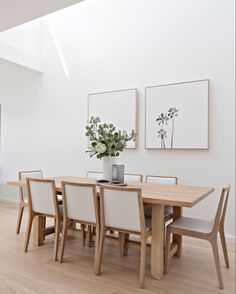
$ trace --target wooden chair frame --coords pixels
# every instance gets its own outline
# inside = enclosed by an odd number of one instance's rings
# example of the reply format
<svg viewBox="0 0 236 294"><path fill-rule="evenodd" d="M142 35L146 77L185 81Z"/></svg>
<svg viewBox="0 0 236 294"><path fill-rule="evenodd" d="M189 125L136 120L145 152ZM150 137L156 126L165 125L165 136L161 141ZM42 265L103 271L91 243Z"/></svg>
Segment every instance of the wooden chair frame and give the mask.
<svg viewBox="0 0 236 294"><path fill-rule="evenodd" d="M175 181L175 184L178 185L178 177L174 176L164 176L150 175L146 175L146 183L149 177L158 178L169 178L173 179L171 178L175 179L176 183Z"/></svg>
<svg viewBox="0 0 236 294"><path fill-rule="evenodd" d="M229 262L226 244L224 230L224 223L227 207L230 189L230 186L223 188L221 194L217 210L212 229L210 233L206 233L194 231L189 229L184 229L172 227L167 227L166 237L165 258L165 273L168 273L169 265L169 256L170 248L171 234L182 235L190 237L197 238L204 240L209 241L212 247L215 263L219 284L219 288L222 289L224 288L223 280L221 271L219 255L218 249L217 238L219 232L221 240L226 266L226 268L229 268Z"/></svg>
<svg viewBox="0 0 236 294"><path fill-rule="evenodd" d="M92 235L94 231L94 230L95 229L90 226L87 227L88 237L88 241L89 247L92 243ZM132 176L140 176L140 181L143 182L143 175L141 174L125 173L125 175ZM102 174L102 172L100 171L87 171L87 178L89 173ZM123 238L124 236L121 234L119 237L119 239L122 239L122 240L119 241L123 242ZM113 230L109 230L110 235L111 234L114 234L114 231ZM126 237L127 239L127 236Z"/></svg>
<svg viewBox="0 0 236 294"><path fill-rule="evenodd" d="M140 176L140 182L143 182L143 175L142 174L130 173L126 173L123 175L127 176L125 175L130 176Z"/></svg>
<svg viewBox="0 0 236 294"><path fill-rule="evenodd" d="M96 231L95 252L95 265L98 253L98 249L100 233L99 211L98 199L97 195L96 184L75 183L67 181L63 181L62 183L62 187L63 209L63 224L62 239L61 243L60 260L61 263L63 260L64 253L65 247L65 241L67 233L67 230L71 222L75 222L81 224L82 233L83 245L85 245L85 225L91 226L95 226L96 227ZM66 185L74 186L79 187L91 187L93 190L93 195L95 211L96 223L87 222L77 219L73 219L69 218L67 208L66 191L65 189Z"/></svg>
<svg viewBox="0 0 236 294"><path fill-rule="evenodd" d="M19 234L22 220L23 216L25 206L26 207L28 207L28 203L26 201L25 203L24 195L22 187L19 188L20 198L19 209L17 223L16 233ZM42 170L34 170L32 171L22 171L18 173L18 178L20 182L22 179L22 174L26 173L41 172L43 176Z"/></svg>
<svg viewBox="0 0 236 294"><path fill-rule="evenodd" d="M56 262L58 253L59 237L62 218L60 211L58 202L56 189L55 182L54 180L47 179L43 179L27 178L26 181L28 196L28 207L29 211L28 218L28 222L26 235L24 251L27 252L28 250L29 240L30 238L33 221L36 216L39 217L47 217L54 218L55 222L55 234L54 247L53 258ZM54 206L55 210L55 215L44 213L35 212L33 209L32 198L30 186L30 182L50 183L52 188Z"/></svg>
<svg viewBox="0 0 236 294"><path fill-rule="evenodd" d="M149 177L158 178L168 178L175 179L175 185L178 185L178 177L174 176L164 176L150 175L146 175L145 183L146 181L146 184ZM164 219L165 224L166 223L172 219L173 218L173 214L169 214L171 215L167 215Z"/></svg>
<svg viewBox="0 0 236 294"><path fill-rule="evenodd" d="M141 182L143 182L143 175L141 174L127 173L125 173L125 175L130 176L140 176ZM87 176L88 178L88 174L91 173L99 174L103 172L95 171L87 171Z"/></svg>
<svg viewBox="0 0 236 294"><path fill-rule="evenodd" d="M101 227L99 247L98 256L96 267L96 274L99 275L101 270L101 263L104 245L105 236L107 231L112 230L117 231L123 236L122 241L120 244L123 253L124 251L124 247L126 238L129 234L133 234L140 235L141 239L141 247L140 270L140 287L144 289L145 268L146 252L147 240L151 235L151 229L147 230L145 221L143 204L142 193L141 189L133 188L116 187L105 185L100 185L100 219ZM121 229L116 227L109 227L105 225L104 201L104 189L112 190L116 190L126 192L137 192L138 198L139 209L140 223L140 232L133 231Z"/></svg>

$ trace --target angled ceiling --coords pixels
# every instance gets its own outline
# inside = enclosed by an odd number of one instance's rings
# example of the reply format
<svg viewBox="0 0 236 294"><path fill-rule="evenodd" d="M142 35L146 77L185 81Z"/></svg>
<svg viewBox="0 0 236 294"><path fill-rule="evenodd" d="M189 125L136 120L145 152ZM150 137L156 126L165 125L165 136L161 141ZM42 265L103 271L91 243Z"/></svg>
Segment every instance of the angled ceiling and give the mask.
<svg viewBox="0 0 236 294"><path fill-rule="evenodd" d="M84 0L24 0L18 1L20 0L0 0L0 32L6 30L34 19L45 15L55 11L77 3Z"/></svg>

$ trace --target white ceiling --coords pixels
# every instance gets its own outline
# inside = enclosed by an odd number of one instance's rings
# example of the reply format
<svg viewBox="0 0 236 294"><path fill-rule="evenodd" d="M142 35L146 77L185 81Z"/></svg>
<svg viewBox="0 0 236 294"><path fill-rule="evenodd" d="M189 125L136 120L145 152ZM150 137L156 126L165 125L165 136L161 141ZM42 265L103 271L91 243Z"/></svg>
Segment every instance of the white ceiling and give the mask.
<svg viewBox="0 0 236 294"><path fill-rule="evenodd" d="M0 32L29 21L34 19L45 15L57 10L61 9L79 2L84 0L0 0Z"/></svg>

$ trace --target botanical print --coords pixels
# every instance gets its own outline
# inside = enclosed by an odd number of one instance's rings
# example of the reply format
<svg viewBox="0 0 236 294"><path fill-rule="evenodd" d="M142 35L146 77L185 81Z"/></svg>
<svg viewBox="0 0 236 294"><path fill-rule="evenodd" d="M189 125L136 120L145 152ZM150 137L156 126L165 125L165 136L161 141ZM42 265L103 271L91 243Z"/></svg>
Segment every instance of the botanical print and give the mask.
<svg viewBox="0 0 236 294"><path fill-rule="evenodd" d="M159 129L157 133L158 133L158 138L162 139L161 140L161 148L166 148L165 139L168 135L168 131L165 128L165 126L167 126L169 121L171 121L172 126L171 129L171 144L170 148L172 149L173 148L174 136L174 125L175 119L178 115L179 110L175 107L170 107L167 113L162 113L158 116L156 120L160 128Z"/></svg>
<svg viewBox="0 0 236 294"><path fill-rule="evenodd" d="M145 92L146 101L145 110L145 147L148 149L174 150L181 149L208 149L208 114L209 110L208 103L208 90L209 80L200 80L198 81L194 81L146 87Z"/></svg>

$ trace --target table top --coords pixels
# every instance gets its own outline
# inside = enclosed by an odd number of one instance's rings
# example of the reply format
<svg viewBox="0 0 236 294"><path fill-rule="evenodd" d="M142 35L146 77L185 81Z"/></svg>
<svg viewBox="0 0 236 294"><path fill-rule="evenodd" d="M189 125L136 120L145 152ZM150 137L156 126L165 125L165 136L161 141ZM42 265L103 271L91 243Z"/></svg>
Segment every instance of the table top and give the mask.
<svg viewBox="0 0 236 294"><path fill-rule="evenodd" d="M146 183L132 182L128 182L126 187L130 187L141 188L143 197L144 203L151 204L155 204L170 205L184 207L192 207L199 202L211 194L215 189L211 187L190 186L176 185L156 184ZM60 177L49 177L55 181L57 192L61 192L61 182L66 181L84 183L96 183L96 179L81 177L62 176ZM26 185L26 181L8 181L7 184L11 186L22 187Z"/></svg>

